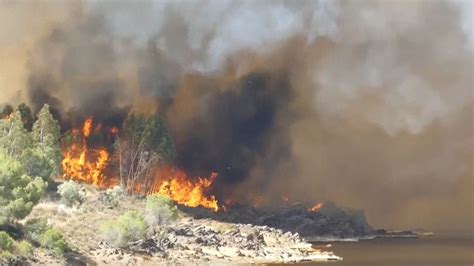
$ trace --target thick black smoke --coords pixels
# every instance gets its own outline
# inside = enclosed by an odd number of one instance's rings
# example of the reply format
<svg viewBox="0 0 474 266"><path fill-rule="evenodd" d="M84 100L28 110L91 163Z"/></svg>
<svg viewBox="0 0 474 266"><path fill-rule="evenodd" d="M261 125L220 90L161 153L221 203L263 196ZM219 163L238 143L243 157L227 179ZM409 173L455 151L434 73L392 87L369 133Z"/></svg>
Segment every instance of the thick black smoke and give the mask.
<svg viewBox="0 0 474 266"><path fill-rule="evenodd" d="M266 157L267 146L272 140L275 132L279 131L278 116L282 114L288 115L286 108L291 100L291 91L289 82L285 75L275 75L255 73L243 77L226 90L209 93L201 99L199 114L193 121L191 132L187 132L177 143L178 165L197 175L209 175L209 171L215 171L228 183L242 182L250 174L250 170L256 166L257 159ZM288 157L290 152L289 140L281 141L280 150L281 158L273 158L276 165Z"/></svg>
<svg viewBox="0 0 474 266"><path fill-rule="evenodd" d="M332 200L342 205L365 209L372 224L409 227L424 226L440 230L455 227L465 232L472 232L472 134L472 61L473 43L471 2L413 1L282 1L109 1L79 0L42 2L0 1L0 102L27 101L37 109L46 102L55 108L66 126L76 126L90 115L108 125L119 125L129 111L162 114L173 136L178 152L177 164L194 175L208 175L212 170L219 173L217 193L242 199L250 195L262 196L272 203L284 194L292 200Z"/></svg>
<svg viewBox="0 0 474 266"><path fill-rule="evenodd" d="M39 40L33 51L34 56L30 57L28 64L30 71L27 83L29 100L34 110L39 110L45 103L49 104L57 115L64 129L80 126L86 118L92 116L106 126L119 126L131 108L131 103L118 105L124 89L124 81L118 77L116 55L112 49L114 40L100 17L76 18L76 24L59 24L55 26Z"/></svg>

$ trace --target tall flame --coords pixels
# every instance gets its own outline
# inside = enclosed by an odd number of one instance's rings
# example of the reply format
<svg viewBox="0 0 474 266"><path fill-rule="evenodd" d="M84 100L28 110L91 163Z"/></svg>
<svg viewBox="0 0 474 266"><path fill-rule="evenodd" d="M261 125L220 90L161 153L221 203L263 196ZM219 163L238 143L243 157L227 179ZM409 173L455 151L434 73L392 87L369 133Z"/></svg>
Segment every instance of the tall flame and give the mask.
<svg viewBox="0 0 474 266"><path fill-rule="evenodd" d="M85 138L88 138L90 135L92 128L93 122L93 118L91 117L89 117L84 123L82 131Z"/></svg>
<svg viewBox="0 0 474 266"><path fill-rule="evenodd" d="M156 193L170 198L177 203L190 207L195 207L200 206L211 209L215 211L219 210L218 202L214 196L207 197L205 193L213 184L217 177L217 173L212 173L209 178L203 178L199 177L191 181L183 171L169 168L170 169L162 169L155 180L155 182L150 190L151 194Z"/></svg>
<svg viewBox="0 0 474 266"><path fill-rule="evenodd" d="M88 118L84 123L81 131L75 130L72 131L72 136L81 138L81 144L74 143L70 147L63 149L64 158L62 162L63 174L63 178L75 180L102 187L104 186L105 177L103 173L108 164L109 158L109 154L105 148L93 149L88 148L87 139L90 135L92 130L93 122L93 118Z"/></svg>
<svg viewBox="0 0 474 266"><path fill-rule="evenodd" d="M104 172L109 164L110 157L106 148L93 149L88 147L87 140L91 135L92 132L98 132L103 129L100 124L94 127L93 118L87 118L84 123L81 130L72 130L73 137L80 138L80 143L75 143L67 147L63 147L63 152L64 158L62 162L63 172L63 178L74 180L104 188L108 188L114 186L118 183L116 177L112 177L106 176ZM190 179L184 171L179 170L169 167L164 167L159 169L154 179L148 182L142 183L135 183L126 189L130 192L149 195L152 194L159 194L170 198L177 203L191 207L201 206L215 211L219 210L218 202L214 196L206 196L206 193L212 186L217 177L217 173L212 173L209 178L202 178ZM115 135L119 132L117 128L112 128L107 131L110 134Z"/></svg>

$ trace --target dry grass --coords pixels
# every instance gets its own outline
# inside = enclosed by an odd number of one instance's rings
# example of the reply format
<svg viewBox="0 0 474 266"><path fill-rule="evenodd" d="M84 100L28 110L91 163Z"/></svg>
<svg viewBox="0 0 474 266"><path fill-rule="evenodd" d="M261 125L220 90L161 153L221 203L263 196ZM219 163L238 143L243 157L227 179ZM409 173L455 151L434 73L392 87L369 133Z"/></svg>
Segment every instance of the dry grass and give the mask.
<svg viewBox="0 0 474 266"><path fill-rule="evenodd" d="M101 192L94 188L87 187L86 201L77 208L70 208L58 202L50 201L44 201L34 207L32 212L26 219L40 218L45 219L55 228L62 232L69 246L75 251L84 254L90 253L90 251L97 249L97 246L101 239L98 230L102 223L108 220L118 217L127 211L134 210L139 211L143 211L145 207L144 201L135 197L125 197L116 208L109 208L105 203L101 201L100 196Z"/></svg>

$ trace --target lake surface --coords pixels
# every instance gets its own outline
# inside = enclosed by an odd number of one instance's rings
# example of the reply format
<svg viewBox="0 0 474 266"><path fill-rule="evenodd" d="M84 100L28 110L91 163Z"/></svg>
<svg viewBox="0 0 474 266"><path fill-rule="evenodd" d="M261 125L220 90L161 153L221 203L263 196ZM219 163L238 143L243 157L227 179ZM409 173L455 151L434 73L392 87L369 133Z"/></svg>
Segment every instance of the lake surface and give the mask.
<svg viewBox="0 0 474 266"><path fill-rule="evenodd" d="M323 265L346 266L346 265L359 266L381 265L388 266L408 266L412 265L421 266L474 266L474 243L473 239L456 239L444 237L428 237L417 239L380 239L356 242L332 243L330 250L334 251L336 255L341 256L345 259L339 262L310 263L304 265ZM327 243L315 245L326 245Z"/></svg>

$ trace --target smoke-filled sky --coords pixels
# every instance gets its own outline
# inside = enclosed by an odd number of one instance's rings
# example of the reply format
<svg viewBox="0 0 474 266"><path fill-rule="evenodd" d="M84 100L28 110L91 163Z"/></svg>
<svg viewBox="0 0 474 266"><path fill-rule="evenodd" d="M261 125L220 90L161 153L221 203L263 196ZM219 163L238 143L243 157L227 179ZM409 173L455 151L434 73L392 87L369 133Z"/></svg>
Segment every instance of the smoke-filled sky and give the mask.
<svg viewBox="0 0 474 266"><path fill-rule="evenodd" d="M343 206L364 209L371 223L379 227L404 228L422 227L433 230L467 234L473 232L473 59L474 43L472 2L468 1L246 1L24 1L0 0L0 103L17 103L25 101L36 107L48 102L59 110L64 117L94 115L106 119L131 109L143 112L158 111L164 116L175 140L178 153L177 164L192 173L201 174L217 171L221 180L216 192L240 199L261 195L275 204L283 194L296 201L332 200Z"/></svg>

